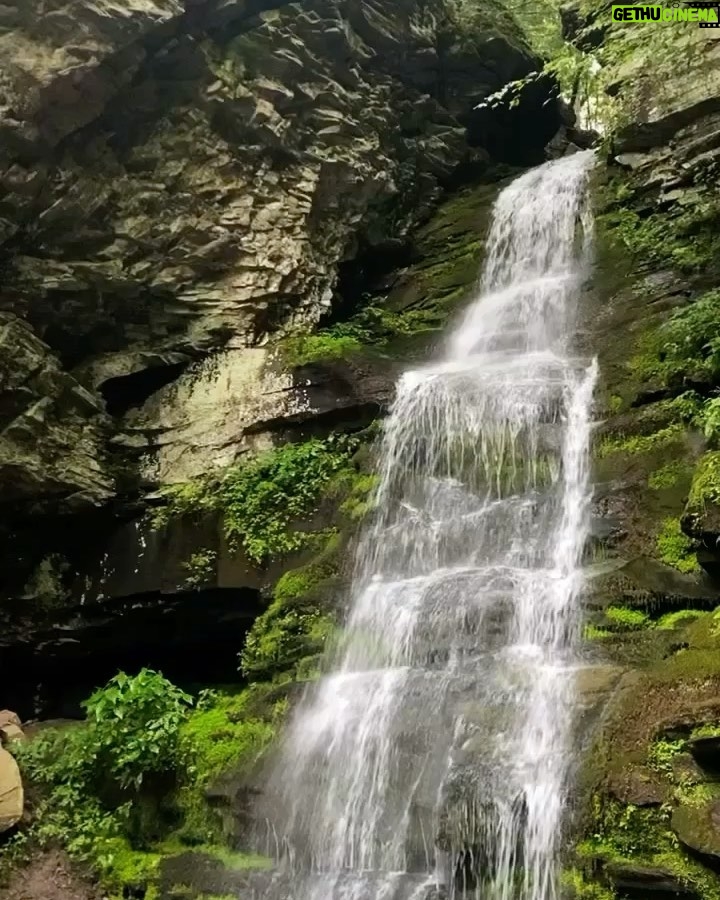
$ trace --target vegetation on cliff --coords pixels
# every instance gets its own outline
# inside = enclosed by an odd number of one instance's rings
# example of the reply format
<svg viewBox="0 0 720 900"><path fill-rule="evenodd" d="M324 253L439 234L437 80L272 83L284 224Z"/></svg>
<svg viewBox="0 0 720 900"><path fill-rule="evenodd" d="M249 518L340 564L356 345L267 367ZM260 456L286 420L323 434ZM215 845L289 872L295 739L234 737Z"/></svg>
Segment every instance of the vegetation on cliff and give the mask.
<svg viewBox="0 0 720 900"><path fill-rule="evenodd" d="M228 468L219 477L213 476L169 487L163 491L165 503L153 514L154 527L161 527L174 517L186 516L195 517L214 512L221 515L225 535L230 544L240 546L253 563L262 564L272 557L278 558L299 550L313 539L312 533L300 527L301 523L311 518L335 478L341 478L353 472L351 458L359 446L359 440L349 436L337 435L324 440L314 439L302 442L285 444ZM192 570L202 565L203 559L188 562Z"/></svg>
<svg viewBox="0 0 720 900"><path fill-rule="evenodd" d="M274 735L288 705L279 687L250 687L233 694L203 692L195 701L158 673L144 669L132 677L121 673L86 701L87 722L46 729L28 743L14 746L24 776L38 793L31 829L22 832L3 850L5 862L22 859L27 852L60 843L73 858L90 866L113 900L133 895L153 900L162 862L187 850L215 857L232 867L254 867L266 865L261 857L239 854L228 848L220 819L206 801L204 791L223 771L251 766Z"/></svg>

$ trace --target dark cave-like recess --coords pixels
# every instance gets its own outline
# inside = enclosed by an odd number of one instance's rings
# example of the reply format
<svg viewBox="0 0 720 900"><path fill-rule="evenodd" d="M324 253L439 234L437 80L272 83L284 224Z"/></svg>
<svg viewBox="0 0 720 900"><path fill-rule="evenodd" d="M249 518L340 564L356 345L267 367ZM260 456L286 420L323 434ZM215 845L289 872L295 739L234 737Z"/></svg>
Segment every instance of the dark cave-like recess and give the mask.
<svg viewBox="0 0 720 900"><path fill-rule="evenodd" d="M144 667L158 670L179 686L191 690L205 685L238 683L241 679L238 670L238 656L249 628L262 609L259 592L248 589L216 589L168 595L155 594L110 601L91 610L75 609L41 633L33 635L26 641L0 648L0 682L3 686L3 705L14 710L24 719L73 718L81 715L81 702L120 670L133 673Z"/></svg>

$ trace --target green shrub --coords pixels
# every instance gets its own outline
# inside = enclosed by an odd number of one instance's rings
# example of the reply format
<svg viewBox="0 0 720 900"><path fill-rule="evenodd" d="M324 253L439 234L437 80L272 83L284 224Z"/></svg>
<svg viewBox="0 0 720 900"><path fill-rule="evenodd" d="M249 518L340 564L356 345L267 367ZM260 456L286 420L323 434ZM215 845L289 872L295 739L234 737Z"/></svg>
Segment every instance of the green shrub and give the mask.
<svg viewBox="0 0 720 900"><path fill-rule="evenodd" d="M204 789L211 780L225 770L252 764L269 742L287 710L287 700L274 685L256 685L234 694L204 692L193 709L187 696L159 673L143 670L135 677L119 674L86 702L87 722L69 727L47 729L31 741L13 745L25 780L41 795L30 831L23 834L22 846L2 850L2 861L15 860L31 846L61 845L73 858L89 863L112 900L133 896L153 897L159 862L163 857L195 845L219 858L227 856L229 866L258 866L259 857L232 854L217 845L223 832L204 799Z"/></svg>
<svg viewBox="0 0 720 900"><path fill-rule="evenodd" d="M95 765L103 775L113 777L122 788L141 786L144 778L153 773L172 771L176 767L180 726L193 700L159 673L143 668L134 678L120 672L103 688L95 692L84 704L88 721L87 746L91 748Z"/></svg>

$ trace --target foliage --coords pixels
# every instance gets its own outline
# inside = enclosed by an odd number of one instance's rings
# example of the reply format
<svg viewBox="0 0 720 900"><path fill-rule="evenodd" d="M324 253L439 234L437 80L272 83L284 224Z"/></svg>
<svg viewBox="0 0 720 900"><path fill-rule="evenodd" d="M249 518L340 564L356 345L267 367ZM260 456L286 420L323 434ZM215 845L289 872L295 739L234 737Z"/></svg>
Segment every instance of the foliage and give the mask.
<svg viewBox="0 0 720 900"><path fill-rule="evenodd" d="M672 443L683 439L686 430L681 424L675 423L648 435L615 435L604 438L598 447L597 454L600 459L615 453L640 454L654 452Z"/></svg>
<svg viewBox="0 0 720 900"><path fill-rule="evenodd" d="M660 533L657 538L656 544L659 560L685 574L691 573L699 569L692 540L685 535L682 531L679 519L675 518L667 518L663 521Z"/></svg>
<svg viewBox="0 0 720 900"><path fill-rule="evenodd" d="M84 704L89 724L88 736L95 766L99 767L99 771L114 778L123 789L132 785L138 789L149 774L174 770L177 760L179 727L191 702L191 698L157 672L143 668L135 677L120 672L103 688L96 691Z"/></svg>
<svg viewBox="0 0 720 900"><path fill-rule="evenodd" d="M202 549L193 553L187 561L183 563L183 569L188 573L185 580L186 584L190 587L200 587L209 581L213 573L214 567L217 557L216 551L208 549Z"/></svg>
<svg viewBox="0 0 720 900"><path fill-rule="evenodd" d="M683 462L675 461L659 468L648 475L648 486L654 490L662 490L674 487L685 475L687 471L687 467Z"/></svg>
<svg viewBox="0 0 720 900"><path fill-rule="evenodd" d="M720 503L720 451L709 451L702 456L696 468L688 498L688 508L694 511L701 511L709 503Z"/></svg>
<svg viewBox="0 0 720 900"><path fill-rule="evenodd" d="M673 314L665 323L645 337L638 354L631 363L634 373L644 379L657 378L662 384L669 385L690 375L695 379L708 379L712 381L720 377L720 291L711 291ZM714 423L717 415L717 405L714 405L710 422ZM716 425L710 424L711 431Z"/></svg>
<svg viewBox="0 0 720 900"><path fill-rule="evenodd" d="M181 764L178 754L180 726L189 708L190 698L158 673L143 669L137 676L117 675L106 687L95 692L86 703L87 723L76 727L48 729L32 741L13 746L25 780L43 791L29 839L42 846L60 842L72 857L89 862L116 896L128 879L141 880L147 879L157 861L129 846L127 835L135 830L139 839L143 838L143 791L150 790L159 776L169 773Z"/></svg>
<svg viewBox="0 0 720 900"><path fill-rule="evenodd" d="M276 686L258 685L233 694L203 692L194 707L179 689L157 673L142 670L135 678L120 674L87 701L88 722L71 727L47 729L29 742L13 745L26 782L41 793L31 830L23 834L23 841L2 854L3 861L22 858L28 844L43 846L60 843L73 858L88 863L99 877L111 900L129 896L153 897L159 863L166 856L187 851L188 846L213 856L232 868L248 868L267 864L263 857L232 853L217 843L222 834L202 794L210 781L226 769L251 765L271 739L287 710L287 701ZM164 805L175 812L163 820ZM180 814L182 827L172 833Z"/></svg>
<svg viewBox="0 0 720 900"><path fill-rule="evenodd" d="M350 458L358 443L357 439L339 435L325 440L313 439L300 443L290 443L259 455L248 462L230 467L222 479L199 481L171 488L166 493L167 505L154 519L156 528L174 516L186 514L196 515L213 511L221 511L226 538L241 545L252 562L260 564L272 556L280 556L302 548L312 539L312 533L299 530L295 524L314 512L334 476L350 467Z"/></svg>
<svg viewBox="0 0 720 900"><path fill-rule="evenodd" d="M433 330L436 326L433 314L425 310L410 310L400 313L378 307L368 306L349 320L331 326L309 335L292 335L283 339L278 346L278 350L285 364L291 367L297 367L323 361L330 361L350 356L369 346L383 347L398 337L408 336Z"/></svg>
<svg viewBox="0 0 720 900"><path fill-rule="evenodd" d="M648 763L649 767L663 774L667 774L672 771L673 761L679 753L683 752L686 746L686 742L683 739L671 741L666 739L661 739L656 741L652 744L648 753Z"/></svg>

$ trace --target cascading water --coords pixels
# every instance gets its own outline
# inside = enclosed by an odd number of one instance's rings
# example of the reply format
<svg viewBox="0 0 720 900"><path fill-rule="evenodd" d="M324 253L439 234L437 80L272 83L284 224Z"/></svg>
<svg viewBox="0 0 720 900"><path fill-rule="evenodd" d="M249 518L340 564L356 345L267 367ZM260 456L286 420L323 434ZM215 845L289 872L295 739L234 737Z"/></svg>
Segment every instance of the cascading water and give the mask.
<svg viewBox="0 0 720 900"><path fill-rule="evenodd" d="M590 228L584 190L593 154L579 153L523 174L501 193L496 205L480 294L450 338L442 361L404 374L383 433L377 511L358 548L352 604L335 666L304 698L290 726L267 793L272 797L271 830L277 848L293 868L291 895L299 900L377 900L428 895L434 885L495 900L552 900L556 895L556 857L569 770L581 557L587 533L589 497L587 466L594 365L569 356Z"/></svg>

